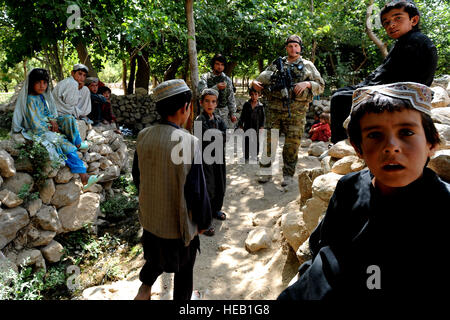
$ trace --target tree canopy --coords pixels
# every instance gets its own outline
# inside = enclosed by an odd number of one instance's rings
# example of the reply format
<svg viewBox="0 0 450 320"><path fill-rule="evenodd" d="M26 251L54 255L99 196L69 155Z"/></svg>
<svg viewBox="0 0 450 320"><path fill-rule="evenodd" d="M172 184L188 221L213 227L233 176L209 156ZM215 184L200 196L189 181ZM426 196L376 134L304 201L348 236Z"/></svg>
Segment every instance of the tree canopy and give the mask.
<svg viewBox="0 0 450 320"><path fill-rule="evenodd" d="M0 0L0 34L2 71L0 81L14 83L22 64L29 68L38 65L48 68L54 79L59 80L67 76L72 64L81 61L90 64L96 73L108 72L116 82L122 72L129 91L138 86L147 87L151 78L157 82L175 77L189 78L189 71L187 42L188 36L184 1L160 0L93 0L77 1L55 0ZM327 1L311 0L294 1L284 0L198 0L193 3L199 68L204 73L209 67L209 60L216 52L224 54L230 62L227 71L231 77L252 78L266 65L278 56L284 54L284 42L288 35L295 33L302 37L304 45L303 57L313 61L327 82L327 94L335 87L358 82L380 64L383 58L379 49L369 38L365 31L366 12L369 1L351 0L343 1L331 0ZM445 0L416 0L421 14L420 29L433 40L438 50L439 57L437 75L450 73L450 3ZM375 8L373 15L374 34L389 47L394 43L387 36L378 20L379 11L385 1L374 0ZM72 19L77 10L68 10L69 6L79 9L79 20Z"/></svg>

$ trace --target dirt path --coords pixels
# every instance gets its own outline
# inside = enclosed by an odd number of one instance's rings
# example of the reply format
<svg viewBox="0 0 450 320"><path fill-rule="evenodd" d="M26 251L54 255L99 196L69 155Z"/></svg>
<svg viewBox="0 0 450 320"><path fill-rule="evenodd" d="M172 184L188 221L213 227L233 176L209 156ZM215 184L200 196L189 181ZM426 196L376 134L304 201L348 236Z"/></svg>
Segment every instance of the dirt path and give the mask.
<svg viewBox="0 0 450 320"><path fill-rule="evenodd" d="M227 189L223 209L228 218L224 221L214 220L216 232L213 237L201 236L201 254L197 256L194 271L194 289L200 292L202 299L220 300L265 299L275 299L286 286L295 274L298 266L295 254L281 238L279 220L282 214L289 211L295 211L299 209L298 183L295 175L295 184L283 189L280 185L282 177L281 171L275 175L271 182L260 184L256 181L259 168L257 164L230 164L227 158ZM133 299L140 285L138 277L139 267L124 280L103 286L86 289L83 294L84 299ZM255 253L249 253L244 246L249 232L257 226L267 227L273 231L273 241L270 248L260 250ZM172 299L173 281L173 274L162 274L152 288L152 299L159 300ZM300 149L299 154L299 161L297 170L303 167L314 167L320 165L315 157L307 157L306 149ZM135 265L138 267L143 264L142 253ZM283 136L277 151L280 160Z"/></svg>

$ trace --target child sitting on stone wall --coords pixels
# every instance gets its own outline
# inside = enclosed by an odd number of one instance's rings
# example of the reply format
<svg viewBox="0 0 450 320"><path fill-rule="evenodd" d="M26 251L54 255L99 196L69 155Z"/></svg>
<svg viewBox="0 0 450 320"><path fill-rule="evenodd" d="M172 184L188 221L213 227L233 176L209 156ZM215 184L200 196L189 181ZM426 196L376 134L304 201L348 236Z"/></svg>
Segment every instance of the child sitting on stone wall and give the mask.
<svg viewBox="0 0 450 320"><path fill-rule="evenodd" d="M440 294L438 289L447 274L447 266L439 258L447 252L447 227L445 210L450 202L450 184L444 182L426 165L441 141L430 116L432 92L429 87L416 83L405 82L356 89L354 94L350 121L348 127L349 138L358 155L366 162L368 169L346 175L339 180L324 217L311 235L309 242L312 259L304 263L299 270L302 277L282 292L278 299L313 300L323 299L382 298L407 298L423 300L427 298L435 299Z"/></svg>

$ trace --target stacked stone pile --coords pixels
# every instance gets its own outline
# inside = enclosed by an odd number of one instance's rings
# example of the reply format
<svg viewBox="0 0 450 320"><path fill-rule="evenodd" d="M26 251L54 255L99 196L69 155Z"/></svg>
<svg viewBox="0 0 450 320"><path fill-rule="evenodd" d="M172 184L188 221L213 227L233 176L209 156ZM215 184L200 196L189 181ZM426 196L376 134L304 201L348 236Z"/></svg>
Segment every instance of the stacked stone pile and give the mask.
<svg viewBox="0 0 450 320"><path fill-rule="evenodd" d="M87 127L83 121L78 121L79 129L82 139L88 141L89 149L78 153L88 169L88 174L100 174L102 177L98 183L83 192L81 181L78 174L72 174L67 166L52 168L49 163L44 171L47 175L46 183L37 191L32 176L33 168L30 162L18 160L19 152L16 148L17 144L22 144L26 142L21 134L14 134L11 140L0 141L0 270L6 266L14 266L15 271L20 264L33 265L37 268L46 268L46 263L54 263L61 259L63 246L53 239L56 235L81 229L86 223L92 223L94 230L100 210L100 202L113 192L111 188L113 180L119 177L122 170L126 168L128 153L127 147L121 134L116 134L110 127ZM28 192L39 191L39 198L25 203L17 196L25 184L29 185Z"/></svg>
<svg viewBox="0 0 450 320"><path fill-rule="evenodd" d="M117 123L130 129L134 129L137 132L153 124L158 121L160 117L156 110L152 95L143 94L143 92L138 91L138 93L129 95L119 96L112 95L111 102L113 112L117 118Z"/></svg>

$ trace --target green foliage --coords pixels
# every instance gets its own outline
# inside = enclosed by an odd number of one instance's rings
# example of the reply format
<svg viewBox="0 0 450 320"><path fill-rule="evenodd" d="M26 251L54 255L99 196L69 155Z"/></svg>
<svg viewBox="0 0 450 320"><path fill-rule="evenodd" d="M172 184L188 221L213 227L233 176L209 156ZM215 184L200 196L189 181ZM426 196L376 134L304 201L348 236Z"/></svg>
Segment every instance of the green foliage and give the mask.
<svg viewBox="0 0 450 320"><path fill-rule="evenodd" d="M21 199L26 203L31 201L33 200L37 200L39 197L39 192L30 193L30 185L28 184L24 184L19 191L18 196Z"/></svg>
<svg viewBox="0 0 450 320"><path fill-rule="evenodd" d="M56 237L58 242L60 242L63 246L65 251L63 257L69 259L75 265L79 265L83 259L88 260L97 259L103 253L114 249L120 242L118 238L107 233L106 233L101 237L96 236L91 230L90 225L85 225L82 229L63 235L59 235Z"/></svg>
<svg viewBox="0 0 450 320"><path fill-rule="evenodd" d="M33 168L32 176L36 186L39 190L44 185L48 177L46 173L45 174L45 169L50 162L53 167L58 165L55 163L51 163L49 155L47 150L39 141L35 136L32 141L28 140L22 145L18 146L19 152L18 160L24 160L28 159L32 164Z"/></svg>
<svg viewBox="0 0 450 320"><path fill-rule="evenodd" d="M137 189L130 177L129 177L122 175L121 176L113 181L112 188L116 189L120 189L124 191L128 194L134 196L138 195Z"/></svg>
<svg viewBox="0 0 450 320"><path fill-rule="evenodd" d="M124 195L118 195L101 203L100 207L102 212L106 214L106 218L115 221L120 220L126 218L128 214L137 210L138 206L138 201L133 197L128 197Z"/></svg>
<svg viewBox="0 0 450 320"><path fill-rule="evenodd" d="M0 287L0 300L41 300L48 294L65 287L66 279L65 269L63 264L52 266L46 272L42 269L34 273L32 267L21 266L20 271L16 273L13 269L0 271L0 283L2 284Z"/></svg>

